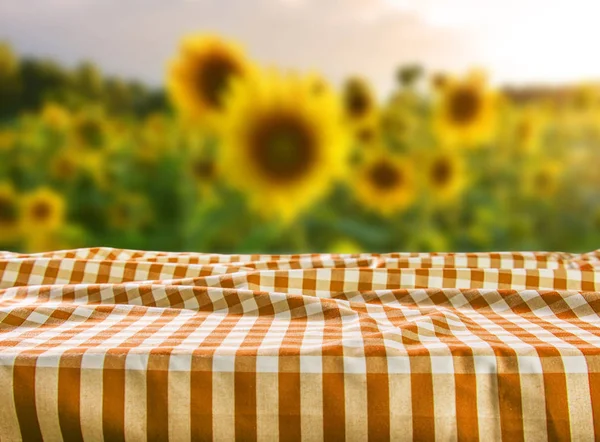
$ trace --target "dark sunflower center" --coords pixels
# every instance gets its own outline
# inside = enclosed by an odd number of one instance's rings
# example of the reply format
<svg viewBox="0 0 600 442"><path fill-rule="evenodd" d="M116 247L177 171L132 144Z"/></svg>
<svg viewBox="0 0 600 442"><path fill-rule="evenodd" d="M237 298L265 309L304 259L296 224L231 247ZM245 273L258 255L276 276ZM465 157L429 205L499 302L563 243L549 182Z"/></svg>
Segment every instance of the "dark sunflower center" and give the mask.
<svg viewBox="0 0 600 442"><path fill-rule="evenodd" d="M250 143L252 156L261 171L270 178L279 181L290 181L300 177L308 171L313 163L316 155L315 148L316 139L311 129L305 121L294 116L276 115L262 121L255 129L251 135Z"/></svg>
<svg viewBox="0 0 600 442"><path fill-rule="evenodd" d="M215 54L213 57L205 61L198 74L197 83L198 91L202 98L212 107L216 109L221 109L223 105L223 94L226 90L229 83L232 77L240 73L238 65L228 58L224 56Z"/></svg>
<svg viewBox="0 0 600 442"><path fill-rule="evenodd" d="M388 190L401 185L403 181L403 177L400 170L388 163L384 161L380 161L372 166L369 172L369 178L376 187L381 190Z"/></svg>
<svg viewBox="0 0 600 442"><path fill-rule="evenodd" d="M194 176L199 179L209 179L214 176L215 172L214 162L207 159L199 159L193 163L192 168Z"/></svg>
<svg viewBox="0 0 600 442"><path fill-rule="evenodd" d="M551 188L551 179L549 175L544 172L540 172L536 174L535 179L535 185L537 189L543 192Z"/></svg>
<svg viewBox="0 0 600 442"><path fill-rule="evenodd" d="M80 123L78 128L78 132L85 142L87 144L93 147L100 147L103 143L103 133L101 125L99 122L93 119L87 119Z"/></svg>
<svg viewBox="0 0 600 442"><path fill-rule="evenodd" d="M481 106L481 100L479 95L473 89L464 87L458 89L451 94L449 102L449 115L452 121L458 124L466 124L472 121L476 117L480 110Z"/></svg>
<svg viewBox="0 0 600 442"><path fill-rule="evenodd" d="M386 130L396 136L401 137L407 134L409 127L407 122L403 116L393 115L389 115L383 119L383 123Z"/></svg>
<svg viewBox="0 0 600 442"><path fill-rule="evenodd" d="M361 128L357 133L357 138L363 143L367 144L374 140L375 138L375 131L371 128Z"/></svg>
<svg viewBox="0 0 600 442"><path fill-rule="evenodd" d="M370 98L367 92L359 83L350 83L347 87L345 98L345 105L349 115L360 118L366 114L370 107Z"/></svg>
<svg viewBox="0 0 600 442"><path fill-rule="evenodd" d="M133 213L131 206L127 204L121 203L116 207L115 214L115 218L118 223L126 224L132 217Z"/></svg>
<svg viewBox="0 0 600 442"><path fill-rule="evenodd" d="M450 180L452 176L452 168L449 162L443 159L435 162L433 165L431 173L432 179L435 185L439 186L443 186L447 184Z"/></svg>
<svg viewBox="0 0 600 442"><path fill-rule="evenodd" d="M574 105L576 109L581 110L586 110L590 108L592 103L590 96L582 92L580 92L575 95L574 100Z"/></svg>
<svg viewBox="0 0 600 442"><path fill-rule="evenodd" d="M56 169L59 174L63 177L68 177L73 176L76 170L75 164L67 158L60 158L57 164Z"/></svg>
<svg viewBox="0 0 600 442"><path fill-rule="evenodd" d="M531 124L529 122L525 121L519 125L517 130L518 138L519 140L523 141L529 139L533 133L533 129Z"/></svg>
<svg viewBox="0 0 600 442"><path fill-rule="evenodd" d="M439 89L443 89L447 84L448 83L448 79L446 75L440 73L433 75L433 79L432 82L435 88L439 90Z"/></svg>
<svg viewBox="0 0 600 442"><path fill-rule="evenodd" d="M52 211L51 206L47 202L41 201L35 204L32 208L32 216L38 221L44 221L49 218Z"/></svg>
<svg viewBox="0 0 600 442"><path fill-rule="evenodd" d="M404 120L400 119L397 119L395 123L395 131L400 134L405 134L403 133L407 132L408 126Z"/></svg>
<svg viewBox="0 0 600 442"><path fill-rule="evenodd" d="M398 137L402 138L408 135L408 131L409 127L407 123L402 119L397 119L399 120L394 121L393 125L391 128L391 132Z"/></svg>
<svg viewBox="0 0 600 442"><path fill-rule="evenodd" d="M6 223L6 224L14 222L17 220L17 211L16 206L10 198L0 196L0 223Z"/></svg>

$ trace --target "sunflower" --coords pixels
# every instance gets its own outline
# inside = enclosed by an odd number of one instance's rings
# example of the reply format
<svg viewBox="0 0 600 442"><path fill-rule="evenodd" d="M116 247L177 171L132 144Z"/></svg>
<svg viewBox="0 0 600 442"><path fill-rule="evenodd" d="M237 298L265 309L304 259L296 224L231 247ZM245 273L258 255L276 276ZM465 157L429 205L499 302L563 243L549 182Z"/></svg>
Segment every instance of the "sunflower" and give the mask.
<svg viewBox="0 0 600 442"><path fill-rule="evenodd" d="M600 88L596 85L584 83L576 86L567 97L567 102L564 111L565 115L562 117L567 126L570 126L571 130L580 134L589 133L598 136L600 124Z"/></svg>
<svg viewBox="0 0 600 442"><path fill-rule="evenodd" d="M149 137L158 137L162 138L167 131L169 122L166 115L158 112L154 112L147 116L141 125L141 129L144 134Z"/></svg>
<svg viewBox="0 0 600 442"><path fill-rule="evenodd" d="M306 77L307 82L311 83L311 88L312 92L316 95L329 94L333 93L331 85L327 81L320 73L316 72L310 72Z"/></svg>
<svg viewBox="0 0 600 442"><path fill-rule="evenodd" d="M21 224L22 232L31 235L41 232L50 232L54 231L63 225L65 212L65 203L63 197L50 188L43 187L23 197L22 204Z"/></svg>
<svg viewBox="0 0 600 442"><path fill-rule="evenodd" d="M404 145L413 137L417 128L417 120L411 111L404 106L391 104L384 109L381 116L381 125L387 139L396 145Z"/></svg>
<svg viewBox="0 0 600 442"><path fill-rule="evenodd" d="M16 192L10 183L5 182L0 184L0 244L12 244L18 239L19 233L19 225L18 221L19 217L19 210Z"/></svg>
<svg viewBox="0 0 600 442"><path fill-rule="evenodd" d="M0 129L0 152L12 150L12 149L16 143L17 138L15 132L8 129Z"/></svg>
<svg viewBox="0 0 600 442"><path fill-rule="evenodd" d="M215 185L219 179L220 173L220 166L217 157L217 149L219 145L214 133L208 132L201 127L180 122L184 124L178 129L178 134L181 138L180 140L183 165L183 172L186 173L189 182L194 184L197 190L197 194L203 197L212 197L215 189Z"/></svg>
<svg viewBox="0 0 600 442"><path fill-rule="evenodd" d="M60 132L66 130L69 126L71 122L71 116L68 110L58 104L49 102L45 104L42 110L41 117L44 124L50 129L56 132Z"/></svg>
<svg viewBox="0 0 600 442"><path fill-rule="evenodd" d="M80 113L75 119L73 130L73 134L77 143L82 147L89 150L100 150L105 146L108 134L107 131L107 123L103 115L99 113L90 110Z"/></svg>
<svg viewBox="0 0 600 442"><path fill-rule="evenodd" d="M198 157L200 158L195 158L191 165L190 164L193 176L200 181L212 181L216 176L216 166L215 162L211 159L206 157Z"/></svg>
<svg viewBox="0 0 600 442"><path fill-rule="evenodd" d="M203 148L191 152L187 164L190 175L197 188L198 194L205 198L212 197L213 193L214 187L220 175L218 162L214 154Z"/></svg>
<svg viewBox="0 0 600 442"><path fill-rule="evenodd" d="M72 149L65 148L52 157L50 164L50 174L55 180L63 182L71 182L79 175L81 168L79 157Z"/></svg>
<svg viewBox="0 0 600 442"><path fill-rule="evenodd" d="M381 131L379 125L375 122L370 122L359 126L355 129L354 134L356 139L360 146L365 147L371 147L380 144L381 138Z"/></svg>
<svg viewBox="0 0 600 442"><path fill-rule="evenodd" d="M116 152L122 145L122 135L118 125L113 124L106 117L102 110L94 108L83 110L75 116L66 145L66 150L72 152L77 163L79 171L88 176L100 187L106 187L109 183L109 167L115 165L110 160L109 155ZM53 167L63 167L67 170L72 168L74 162L62 159L56 161Z"/></svg>
<svg viewBox="0 0 600 442"><path fill-rule="evenodd" d="M442 140L446 143L463 143L468 146L472 146L489 141L493 134L495 124L496 108L496 96L485 89L485 83L480 75L473 75L462 81L448 81L441 92L439 102L436 109L435 126Z"/></svg>
<svg viewBox="0 0 600 442"><path fill-rule="evenodd" d="M597 109L600 97L600 92L597 85L583 83L576 86L570 94L570 106L574 111L582 114L586 114Z"/></svg>
<svg viewBox="0 0 600 442"><path fill-rule="evenodd" d="M236 45L211 35L198 35L185 38L182 42L178 58L172 64L168 75L167 86L174 103L186 116L209 123L214 115L223 112L224 100L233 79L248 76L251 70L251 66L243 53Z"/></svg>
<svg viewBox="0 0 600 442"><path fill-rule="evenodd" d="M347 120L345 125L352 141L352 150L351 163L354 164L362 159L365 155L369 155L371 151L378 150L384 143L384 135L382 117L379 113L373 113L362 121L349 124Z"/></svg>
<svg viewBox="0 0 600 442"><path fill-rule="evenodd" d="M529 107L520 112L519 116L514 128L514 145L519 151L532 153L538 150L542 141L543 132L545 128L545 124L544 117L539 110Z"/></svg>
<svg viewBox="0 0 600 442"><path fill-rule="evenodd" d="M375 98L367 82L360 78L352 77L345 82L342 96L346 118L350 124L361 125L372 119L377 110L377 106Z"/></svg>
<svg viewBox="0 0 600 442"><path fill-rule="evenodd" d="M554 196L560 188L563 168L558 161L539 160L535 166L529 168L523 175L524 183L524 189L525 193L536 198L546 198Z"/></svg>
<svg viewBox="0 0 600 442"><path fill-rule="evenodd" d="M442 72L437 72L432 75L430 79L430 85L433 90L437 92L441 92L445 89L449 82L449 76Z"/></svg>
<svg viewBox="0 0 600 442"><path fill-rule="evenodd" d="M389 215L397 211L407 208L413 201L415 197L415 182L412 161L405 157L393 156L382 152L374 155L367 159L359 166L357 177L352 183L357 199L366 207L385 215Z"/></svg>
<svg viewBox="0 0 600 442"><path fill-rule="evenodd" d="M148 225L151 219L150 205L145 195L127 192L126 193L120 192L114 199L108 209L108 222L111 227L120 230L135 230L140 229Z"/></svg>
<svg viewBox="0 0 600 442"><path fill-rule="evenodd" d="M223 117L219 125L222 143L219 152L218 165L224 176L231 184L247 194L253 207L267 216L271 215L288 221L328 191L336 177L343 173L346 163L349 145L342 121L342 111L337 98L326 88L320 93L314 94L314 84L313 78L282 74L272 71L248 80L235 82L225 106Z"/></svg>
<svg viewBox="0 0 600 442"><path fill-rule="evenodd" d="M157 151L166 151L173 147L173 143L171 143L171 136L172 123L166 115L159 113L153 113L146 118L140 126L138 126L142 140L147 143L152 143Z"/></svg>
<svg viewBox="0 0 600 442"><path fill-rule="evenodd" d="M429 156L425 161L425 169L424 180L426 186L433 198L438 203L451 203L455 201L464 188L466 183L463 160L453 152L444 150L435 153Z"/></svg>
<svg viewBox="0 0 600 442"><path fill-rule="evenodd" d="M134 129L130 134L134 139L134 150L137 160L146 165L151 165L156 163L162 155L173 152L179 148L185 146L186 142L180 142L180 138L186 133L182 128L176 127L170 119L166 115L158 113L153 113L147 117L138 125Z"/></svg>

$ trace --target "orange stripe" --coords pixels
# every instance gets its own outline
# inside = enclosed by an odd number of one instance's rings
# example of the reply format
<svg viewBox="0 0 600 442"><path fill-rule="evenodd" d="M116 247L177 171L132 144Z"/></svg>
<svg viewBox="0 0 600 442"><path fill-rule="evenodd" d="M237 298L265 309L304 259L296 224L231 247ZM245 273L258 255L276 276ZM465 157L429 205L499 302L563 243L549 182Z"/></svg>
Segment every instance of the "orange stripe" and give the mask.
<svg viewBox="0 0 600 442"><path fill-rule="evenodd" d="M370 441L383 441L390 440L390 426L389 381L387 374L377 373L367 373L366 379L367 383L368 431L368 437Z"/></svg>
<svg viewBox="0 0 600 442"><path fill-rule="evenodd" d="M117 441L125 441L124 428L125 404L125 356L121 357L113 353L112 358L109 352L105 358L105 366L103 370L103 404L102 408L103 416L103 435L106 440ZM110 361L110 368L106 363Z"/></svg>
<svg viewBox="0 0 600 442"><path fill-rule="evenodd" d="M35 259L28 260L24 260L19 267L17 277L15 282L12 286L24 286L28 285L31 276L33 272L32 273L33 266L35 262Z"/></svg>
<svg viewBox="0 0 600 442"><path fill-rule="evenodd" d="M34 363L27 365L19 365L16 358L13 373L13 387L14 401L22 437L24 441L42 440L41 430L37 416L35 397L35 376L36 368Z"/></svg>
<svg viewBox="0 0 600 442"><path fill-rule="evenodd" d="M289 368L285 371L279 371L278 377L279 433L280 440L296 441L301 440L302 433L301 404L301 397L302 393L301 386L300 359L295 357L285 358L287 354L294 356L306 328L307 321L305 301L295 296L287 297L288 308L292 314L292 318L279 349L280 364L284 361Z"/></svg>
<svg viewBox="0 0 600 442"><path fill-rule="evenodd" d="M345 385L343 372L337 373L323 373L323 412L324 440L330 441L337 440L345 440Z"/></svg>
<svg viewBox="0 0 600 442"><path fill-rule="evenodd" d="M435 427L434 412L432 375L428 373L411 373L411 387L413 422L413 436L415 440L423 441L435 439Z"/></svg>
<svg viewBox="0 0 600 442"><path fill-rule="evenodd" d="M234 377L235 423L235 428L236 440L256 441L257 437L256 402L256 372L244 372L236 371Z"/></svg>
<svg viewBox="0 0 600 442"><path fill-rule="evenodd" d="M201 326L208 316L197 315L182 323L175 335L168 338L159 345L159 348L151 352L148 367L156 366L157 370L149 370L147 374L147 392L148 418L147 422L149 439L164 440L168 439L168 431L169 408L167 404L169 385L169 364L172 348L178 345ZM212 429L212 423L210 420L206 425ZM194 428L195 423L192 421L190 429ZM190 380L193 379L194 370L190 375ZM159 406L155 408L153 404L158 402ZM158 422L160 422L160 429L156 429ZM190 393L191 396L193 390L191 388ZM155 390L156 385L160 387ZM202 403L207 403L204 399ZM199 423L202 424L202 418ZM193 439L198 440L195 436ZM153 436L156 434L160 436Z"/></svg>
<svg viewBox="0 0 600 442"><path fill-rule="evenodd" d="M81 354L72 356L75 360L70 367L60 366L58 372L58 407L59 421L62 435L65 441L83 441L80 418L81 358Z"/></svg>
<svg viewBox="0 0 600 442"><path fill-rule="evenodd" d="M279 436L280 440L291 441L297 441L301 440L301 393L300 384L299 361L297 372L279 372Z"/></svg>
<svg viewBox="0 0 600 442"><path fill-rule="evenodd" d="M191 405L191 436L192 440L212 440L213 436L213 402L212 398L213 384L212 370L213 364L212 356L215 350L222 342L227 334L223 331L230 331L240 319L241 315L231 320L225 319L216 326L194 353L192 359L192 372L190 377L191 389L190 397ZM239 296L227 296L225 300L229 306L239 305Z"/></svg>
<svg viewBox="0 0 600 442"><path fill-rule="evenodd" d="M457 434L458 440L479 440L478 424L477 400L477 395L476 374L455 374L456 409L457 419Z"/></svg>
<svg viewBox="0 0 600 442"><path fill-rule="evenodd" d="M156 355L150 354L150 359L154 358L163 359L156 365L165 365L167 366L153 368L148 370L146 378L147 402L147 433L149 441L159 441L168 440L168 376L168 364L169 358L162 355Z"/></svg>
<svg viewBox="0 0 600 442"><path fill-rule="evenodd" d="M192 370L190 376L190 404L191 440L198 441L212 441L213 437L212 428L212 359L194 355L192 359Z"/></svg>
<svg viewBox="0 0 600 442"><path fill-rule="evenodd" d="M501 431L503 440L520 441L524 441L524 432L522 414L521 389L519 373L498 373L498 388L500 415Z"/></svg>
<svg viewBox="0 0 600 442"><path fill-rule="evenodd" d="M568 401L567 394L566 377L564 373L544 373L544 385L546 404L547 422L548 440L556 440L567 441L571 439L570 430L570 425Z"/></svg>
<svg viewBox="0 0 600 442"><path fill-rule="evenodd" d="M323 312L325 323L323 334L323 344L322 348L323 360L322 388L323 400L323 434L324 440L345 440L345 385L343 359L344 350L341 344L343 337L341 332L342 326L340 311L335 303L335 309L327 306L332 304L328 299ZM326 356L337 356L335 362L327 361ZM328 366L328 364L336 364L337 366Z"/></svg>
<svg viewBox="0 0 600 442"><path fill-rule="evenodd" d="M387 373L386 347L380 334L364 341L365 345L366 367L367 371L366 376L367 414L367 429L368 439L374 441L383 441L390 440L390 397L389 378ZM372 334L370 327L374 325L372 321L360 319L361 332L366 335ZM356 309L368 316L369 311L365 308ZM382 364L382 360L386 361Z"/></svg>

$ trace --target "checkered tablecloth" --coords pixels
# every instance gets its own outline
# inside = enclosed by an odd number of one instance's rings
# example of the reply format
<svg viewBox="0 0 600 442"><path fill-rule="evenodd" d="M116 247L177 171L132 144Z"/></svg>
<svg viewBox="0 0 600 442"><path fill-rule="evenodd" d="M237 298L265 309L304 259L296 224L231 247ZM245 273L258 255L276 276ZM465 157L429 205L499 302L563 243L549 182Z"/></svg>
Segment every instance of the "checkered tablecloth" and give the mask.
<svg viewBox="0 0 600 442"><path fill-rule="evenodd" d="M543 253L296 255L224 255L189 253L163 253L97 248L28 255L0 252L0 440L178 441L193 440L484 440L592 440L600 439L600 251L585 254Z"/></svg>

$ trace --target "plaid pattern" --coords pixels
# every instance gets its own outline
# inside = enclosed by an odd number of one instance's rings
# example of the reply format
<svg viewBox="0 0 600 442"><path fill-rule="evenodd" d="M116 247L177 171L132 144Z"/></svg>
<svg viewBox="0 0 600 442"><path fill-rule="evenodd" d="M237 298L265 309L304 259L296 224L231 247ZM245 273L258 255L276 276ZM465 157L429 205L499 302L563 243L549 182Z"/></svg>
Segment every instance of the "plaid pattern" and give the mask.
<svg viewBox="0 0 600 442"><path fill-rule="evenodd" d="M0 252L0 437L1 441L32 440L316 440L592 440L600 439L600 253L491 253L312 255L228 255L150 252L97 248L27 255Z"/></svg>

